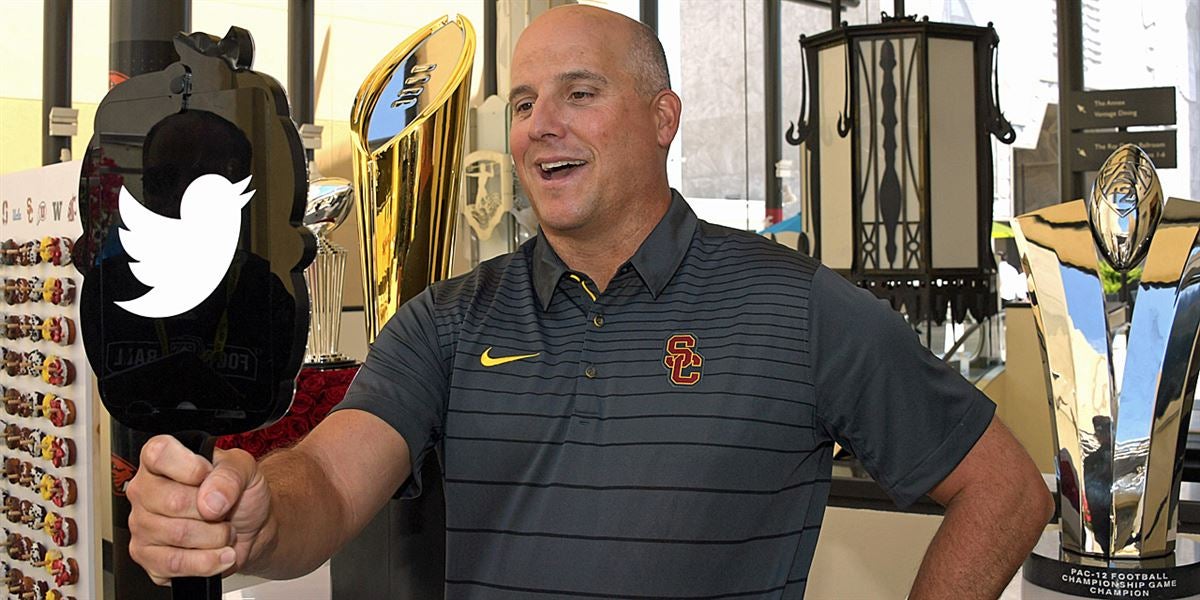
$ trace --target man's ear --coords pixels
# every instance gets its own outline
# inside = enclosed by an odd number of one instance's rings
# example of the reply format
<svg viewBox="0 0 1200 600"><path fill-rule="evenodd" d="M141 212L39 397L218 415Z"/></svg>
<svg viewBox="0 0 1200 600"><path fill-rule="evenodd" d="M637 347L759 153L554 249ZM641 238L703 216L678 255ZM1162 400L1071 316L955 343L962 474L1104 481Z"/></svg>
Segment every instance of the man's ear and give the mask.
<svg viewBox="0 0 1200 600"><path fill-rule="evenodd" d="M668 89L659 92L652 101L656 119L657 144L665 150L669 147L677 133L679 125L682 107L680 98L672 91Z"/></svg>

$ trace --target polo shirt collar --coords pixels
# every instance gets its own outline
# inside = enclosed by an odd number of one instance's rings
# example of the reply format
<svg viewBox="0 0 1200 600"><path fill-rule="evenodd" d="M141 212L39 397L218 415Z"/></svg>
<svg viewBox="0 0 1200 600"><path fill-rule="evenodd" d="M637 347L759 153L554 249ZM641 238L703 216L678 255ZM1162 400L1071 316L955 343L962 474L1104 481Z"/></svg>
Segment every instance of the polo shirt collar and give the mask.
<svg viewBox="0 0 1200 600"><path fill-rule="evenodd" d="M672 200L667 212L645 240L629 261L655 298L661 293L682 262L690 245L698 223L697 217L685 200L676 190L672 189ZM539 229L539 234L533 249L532 271L534 288L543 310L548 309L559 280L569 270L564 262L560 259Z"/></svg>

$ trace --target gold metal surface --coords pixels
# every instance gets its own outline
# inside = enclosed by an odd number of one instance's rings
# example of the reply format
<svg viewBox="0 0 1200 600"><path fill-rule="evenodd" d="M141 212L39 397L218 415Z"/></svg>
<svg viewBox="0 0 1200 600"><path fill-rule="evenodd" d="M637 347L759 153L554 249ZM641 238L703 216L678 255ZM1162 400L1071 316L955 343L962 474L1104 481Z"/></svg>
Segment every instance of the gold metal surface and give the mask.
<svg viewBox="0 0 1200 600"><path fill-rule="evenodd" d="M398 45L370 73L359 90L351 111L352 145L362 259L365 318L368 342L372 341L397 308L433 282L448 276L464 143L470 76L475 50L475 32L462 15L439 18Z"/></svg>

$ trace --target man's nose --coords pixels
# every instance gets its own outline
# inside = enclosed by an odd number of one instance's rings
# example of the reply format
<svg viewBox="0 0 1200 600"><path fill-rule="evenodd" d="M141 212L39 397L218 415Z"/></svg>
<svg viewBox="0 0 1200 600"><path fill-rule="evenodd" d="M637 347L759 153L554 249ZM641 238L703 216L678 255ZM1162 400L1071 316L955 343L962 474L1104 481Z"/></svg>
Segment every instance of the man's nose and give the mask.
<svg viewBox="0 0 1200 600"><path fill-rule="evenodd" d="M548 100L536 101L531 109L529 134L531 138L536 139L548 137L562 137L564 130L564 116L558 103Z"/></svg>

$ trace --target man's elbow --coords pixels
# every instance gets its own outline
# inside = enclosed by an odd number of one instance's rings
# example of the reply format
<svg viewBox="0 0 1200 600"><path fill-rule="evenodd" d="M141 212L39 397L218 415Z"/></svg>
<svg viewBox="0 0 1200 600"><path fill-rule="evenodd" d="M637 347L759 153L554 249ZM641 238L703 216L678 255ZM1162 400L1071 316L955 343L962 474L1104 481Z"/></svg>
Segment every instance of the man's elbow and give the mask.
<svg viewBox="0 0 1200 600"><path fill-rule="evenodd" d="M1028 452L997 419L993 424L1002 443L1003 450L997 454L1001 458L995 462L1001 466L995 480L1003 481L1014 506L1020 507L1021 514L1017 517L1027 523L1030 529L1043 530L1055 514L1055 502L1047 485L1045 478Z"/></svg>
<svg viewBox="0 0 1200 600"><path fill-rule="evenodd" d="M1040 516L1039 524L1043 527L1049 523L1054 516L1056 511L1056 505L1053 497L1042 481L1042 485L1038 486L1037 491L1033 495L1036 499L1038 508L1032 513Z"/></svg>
<svg viewBox="0 0 1200 600"><path fill-rule="evenodd" d="M1015 516L1025 523L1030 530L1040 531L1048 524L1055 514L1055 501L1042 476L1030 463L1028 468L1022 469L1022 476L1016 480L1016 484L1008 492L1014 496L1014 505L1020 507L1019 514Z"/></svg>

